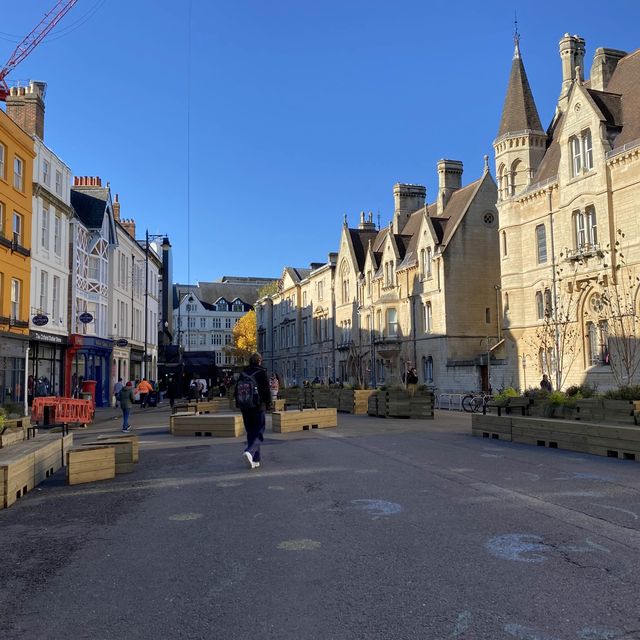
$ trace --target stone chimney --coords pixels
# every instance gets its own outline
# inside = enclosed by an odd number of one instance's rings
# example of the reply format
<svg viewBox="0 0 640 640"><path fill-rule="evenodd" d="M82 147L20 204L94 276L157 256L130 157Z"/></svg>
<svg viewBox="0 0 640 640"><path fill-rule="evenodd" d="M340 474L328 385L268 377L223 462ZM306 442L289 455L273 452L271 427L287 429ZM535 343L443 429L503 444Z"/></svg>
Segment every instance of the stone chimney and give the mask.
<svg viewBox="0 0 640 640"><path fill-rule="evenodd" d="M438 215L442 214L452 194L461 188L462 184L463 162L456 160L440 159L437 164L438 178L438 188L437 211Z"/></svg>
<svg viewBox="0 0 640 640"><path fill-rule="evenodd" d="M338 252L330 252L328 255L328 263L333 265L337 264L338 254Z"/></svg>
<svg viewBox="0 0 640 640"><path fill-rule="evenodd" d="M116 222L120 222L120 207L119 198L118 194L115 194L115 200L113 203L113 210L114 218Z"/></svg>
<svg viewBox="0 0 640 640"><path fill-rule="evenodd" d="M559 46L562 68L562 87L560 97L561 100L566 98L573 83L578 78L580 82L584 82L584 66L585 40L577 35L570 36L567 32L560 41Z"/></svg>
<svg viewBox="0 0 640 640"><path fill-rule="evenodd" d="M627 55L624 51L605 48L596 49L590 75L591 84L591 88L600 91L606 91L610 79L620 59Z"/></svg>
<svg viewBox="0 0 640 640"><path fill-rule="evenodd" d="M426 197L426 188L420 185L397 183L393 186L394 204L394 213L392 227L393 233L397 234L401 233L410 215L417 210L424 206ZM376 229L374 225L371 229Z"/></svg>
<svg viewBox="0 0 640 640"><path fill-rule="evenodd" d="M363 230L371 230L375 231L376 229L375 223L373 221L373 213L369 212L367 220L365 217L365 213L363 210L360 214L360 220L359 224L358 229Z"/></svg>
<svg viewBox="0 0 640 640"><path fill-rule="evenodd" d="M11 87L9 94L6 99L6 113L14 122L30 135L35 136L44 141L44 123L45 105L44 100L46 93L46 82L31 81L28 87Z"/></svg>
<svg viewBox="0 0 640 640"><path fill-rule="evenodd" d="M134 219L120 219L120 224L131 238L135 239L136 225Z"/></svg>

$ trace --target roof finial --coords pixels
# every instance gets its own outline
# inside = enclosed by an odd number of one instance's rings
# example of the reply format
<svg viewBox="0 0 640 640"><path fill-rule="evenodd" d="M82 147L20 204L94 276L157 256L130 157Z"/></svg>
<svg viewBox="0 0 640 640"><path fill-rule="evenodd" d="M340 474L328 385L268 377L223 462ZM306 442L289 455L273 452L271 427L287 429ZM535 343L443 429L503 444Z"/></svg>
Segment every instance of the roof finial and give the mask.
<svg viewBox="0 0 640 640"><path fill-rule="evenodd" d="M484 156L484 172L487 173L489 172L489 157L486 153Z"/></svg>
<svg viewBox="0 0 640 640"><path fill-rule="evenodd" d="M344 215L344 223L343 223L346 228L348 225L347 214L346 212Z"/></svg>
<svg viewBox="0 0 640 640"><path fill-rule="evenodd" d="M520 51L519 47L520 35L518 29L517 11L514 10L514 43L515 47L514 48L514 59L520 58Z"/></svg>

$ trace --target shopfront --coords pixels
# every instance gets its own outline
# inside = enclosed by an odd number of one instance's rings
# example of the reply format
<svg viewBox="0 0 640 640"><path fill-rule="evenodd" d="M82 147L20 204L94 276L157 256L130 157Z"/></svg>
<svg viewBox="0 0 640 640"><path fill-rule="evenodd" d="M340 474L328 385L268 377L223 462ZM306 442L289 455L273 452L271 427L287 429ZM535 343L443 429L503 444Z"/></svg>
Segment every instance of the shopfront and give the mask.
<svg viewBox="0 0 640 640"><path fill-rule="evenodd" d="M74 397L79 397L82 390L82 384L84 380L96 380L96 406L105 407L110 405L110 387L111 359L113 348L113 341L101 338L72 334L70 340L65 368L65 384Z"/></svg>
<svg viewBox="0 0 640 640"><path fill-rule="evenodd" d="M24 403L25 361L25 352L29 345L27 335L22 338L0 332L0 406L9 406Z"/></svg>
<svg viewBox="0 0 640 640"><path fill-rule="evenodd" d="M63 363L68 341L67 337L33 330L30 333L30 352L28 386L29 404L35 396L65 396L64 373Z"/></svg>
<svg viewBox="0 0 640 640"><path fill-rule="evenodd" d="M130 364L131 380L142 380L142 366L144 351L133 346L132 345L130 353Z"/></svg>

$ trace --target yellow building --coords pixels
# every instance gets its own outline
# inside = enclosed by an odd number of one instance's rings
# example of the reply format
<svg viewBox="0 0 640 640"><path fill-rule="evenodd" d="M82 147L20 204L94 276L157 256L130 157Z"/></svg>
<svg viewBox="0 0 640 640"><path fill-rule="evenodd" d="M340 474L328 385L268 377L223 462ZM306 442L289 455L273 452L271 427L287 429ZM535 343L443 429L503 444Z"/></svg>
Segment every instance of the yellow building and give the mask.
<svg viewBox="0 0 640 640"><path fill-rule="evenodd" d="M29 338L29 308L30 292L32 213L32 171L35 154L33 139L8 117L4 111L0 110L0 405L24 402L24 360Z"/></svg>

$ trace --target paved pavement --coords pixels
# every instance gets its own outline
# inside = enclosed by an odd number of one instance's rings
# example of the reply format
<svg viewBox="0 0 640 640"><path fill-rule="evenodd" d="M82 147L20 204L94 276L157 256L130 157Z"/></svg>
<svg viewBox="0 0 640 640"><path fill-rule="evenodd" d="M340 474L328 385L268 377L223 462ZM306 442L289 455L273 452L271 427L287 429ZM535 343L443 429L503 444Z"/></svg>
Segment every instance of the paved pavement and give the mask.
<svg viewBox="0 0 640 640"><path fill-rule="evenodd" d="M293 434L267 434L261 470L249 471L241 464L241 440L174 438L167 433L168 408L135 410L133 423L141 438L141 460L134 473L103 482L67 488L62 471L0 515L0 638L93 639L314 639L603 640L640 638L639 580L640 568L640 464L470 437L470 415L439 412L435 421L388 420L339 414L339 428ZM94 426L74 432L77 441L120 429L115 410L102 410Z"/></svg>

